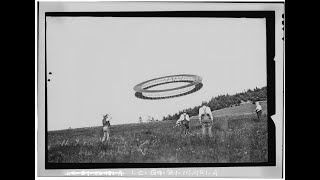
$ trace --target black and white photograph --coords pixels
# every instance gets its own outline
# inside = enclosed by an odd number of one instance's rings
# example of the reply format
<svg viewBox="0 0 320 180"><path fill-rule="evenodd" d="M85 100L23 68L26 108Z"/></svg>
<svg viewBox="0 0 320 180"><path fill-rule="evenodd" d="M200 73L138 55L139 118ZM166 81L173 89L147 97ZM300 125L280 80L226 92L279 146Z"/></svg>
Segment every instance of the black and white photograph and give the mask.
<svg viewBox="0 0 320 180"><path fill-rule="evenodd" d="M135 2L100 2L87 4L71 2L67 3L40 2L37 8L44 9L39 20L40 31L38 47L42 54L38 56L38 67L42 70L38 74L40 88L38 94L42 103L38 111L41 111L41 145L43 149L42 161L46 169L124 168L207 167L235 167L276 166L282 151L276 152L276 133L282 132L282 118L276 124L272 117L282 117L282 111L276 113L276 107L281 108L282 97L278 95L278 84L282 85L281 79L276 79L276 67L275 58L283 62L283 49L275 50L283 46L283 34L279 35L283 18L284 3L272 4L277 11L263 10L268 4L254 4L258 9L250 9L250 5L221 3L221 4L173 3L172 7L164 2L158 4Z"/></svg>

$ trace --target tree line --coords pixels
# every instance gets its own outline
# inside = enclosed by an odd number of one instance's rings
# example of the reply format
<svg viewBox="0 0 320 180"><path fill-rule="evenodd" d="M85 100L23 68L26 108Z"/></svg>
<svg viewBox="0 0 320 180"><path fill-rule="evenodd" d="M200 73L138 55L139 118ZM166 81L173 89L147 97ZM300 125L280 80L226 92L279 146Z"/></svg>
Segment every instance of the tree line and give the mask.
<svg viewBox="0 0 320 180"><path fill-rule="evenodd" d="M260 88L254 88L253 90L249 89L245 91L240 93L236 93L235 95L230 95L228 94L224 95L220 95L216 97L211 98L208 102L207 100L207 106L209 106L212 111L221 109L232 106L238 106L243 102L252 101L250 102L255 103L257 101L262 101L267 99L267 86ZM188 113L190 117L198 115L198 109L202 106L200 105L199 105L192 108L185 109L178 112L172 115L168 115L163 117L163 121L168 120L177 120L180 116L180 114L184 112Z"/></svg>

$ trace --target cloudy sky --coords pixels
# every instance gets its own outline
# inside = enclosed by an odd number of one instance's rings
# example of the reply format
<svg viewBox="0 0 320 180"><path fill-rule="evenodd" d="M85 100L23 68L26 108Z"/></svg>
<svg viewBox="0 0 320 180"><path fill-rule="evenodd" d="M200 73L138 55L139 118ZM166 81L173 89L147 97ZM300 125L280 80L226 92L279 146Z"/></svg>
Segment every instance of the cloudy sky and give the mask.
<svg viewBox="0 0 320 180"><path fill-rule="evenodd" d="M193 107L200 104L202 100L208 100L221 94L233 94L249 89L266 86L266 38L265 19L231 18L138 18L94 17L47 17L47 70L53 74L49 75L48 90L48 130L53 130L94 126L101 126L102 114L109 113L112 117L111 124L137 123L139 117L153 116L159 118L186 108ZM195 93L175 98L159 100L144 100L135 98L133 88L138 83L154 78L178 74L192 74L201 76L203 80L203 88Z"/></svg>

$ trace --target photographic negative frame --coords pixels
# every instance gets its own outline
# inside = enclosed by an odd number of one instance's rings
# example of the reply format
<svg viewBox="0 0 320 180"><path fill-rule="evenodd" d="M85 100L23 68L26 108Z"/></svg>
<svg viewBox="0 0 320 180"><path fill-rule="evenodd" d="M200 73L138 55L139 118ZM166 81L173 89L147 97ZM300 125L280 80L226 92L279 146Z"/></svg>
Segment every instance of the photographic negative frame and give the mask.
<svg viewBox="0 0 320 180"><path fill-rule="evenodd" d="M121 169L124 171L130 171L134 168L149 169L155 167L157 171L162 169L173 168L182 170L186 168L203 169L219 169L217 173L219 177L270 177L279 176L282 172L282 165L283 119L281 119L283 110L283 95L278 93L283 90L283 73L276 73L283 66L284 50L279 44L284 43L282 37L282 27L281 22L283 11L283 3L219 3L159 3L164 5L157 9L152 3L117 3L113 2L103 3L70 3L44 2L38 4L38 105L38 174L44 176L53 175L55 170L60 177L66 174L66 169ZM48 116L47 94L49 79L49 73L47 65L47 45L46 34L47 30L46 21L47 17L143 17L154 18L158 17L189 18L265 18L266 26L266 51L268 99L268 162L238 163L49 163L47 150ZM229 174L221 173L227 169L234 172ZM142 175L152 177L155 175L150 172ZM247 169L247 174L239 171L239 168ZM252 173L252 170L258 168L259 173ZM281 64L276 69L276 62ZM281 76L276 78L276 74ZM137 7L131 7L133 4ZM134 174L138 176L141 174Z"/></svg>

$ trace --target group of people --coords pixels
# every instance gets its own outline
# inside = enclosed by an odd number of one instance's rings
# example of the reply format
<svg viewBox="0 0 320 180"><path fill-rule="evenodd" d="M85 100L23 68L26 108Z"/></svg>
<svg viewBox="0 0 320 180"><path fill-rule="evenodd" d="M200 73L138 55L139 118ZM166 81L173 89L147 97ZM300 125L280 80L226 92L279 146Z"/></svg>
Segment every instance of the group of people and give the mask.
<svg viewBox="0 0 320 180"><path fill-rule="evenodd" d="M206 136L207 132L205 131L208 131L209 136L212 137L212 128L214 120L213 117L212 112L206 101L203 101L201 107L199 108L199 112L198 116L200 125L201 123L202 131L202 135ZM189 125L190 119L189 115L185 112L183 112L180 116L180 117L177 121L175 126L173 127L183 127L184 129L184 134L186 135L191 133L189 131L190 127ZM110 120L113 118L108 115L110 114L107 114L103 116L102 125L103 123L103 135L102 142L106 141L105 140L109 141L110 137L110 125L111 127ZM258 101L257 103L256 101L256 109L255 109L257 116L260 121L262 113L262 108Z"/></svg>
<svg viewBox="0 0 320 180"><path fill-rule="evenodd" d="M212 136L212 128L214 119L213 118L212 112L209 106L207 106L207 102L203 100L202 105L199 109L199 111L198 118L202 128L202 134L204 137L207 133L207 130L209 135L211 138ZM189 125L190 119L189 115L185 112L183 112L180 116L180 117L177 121L175 126L173 127L183 127L184 129L184 133L185 135L190 134L189 129L190 129ZM258 120L262 119L261 118L262 112L262 108L258 101L257 103L256 101L256 109L255 109L257 116Z"/></svg>
<svg viewBox="0 0 320 180"><path fill-rule="evenodd" d="M208 131L209 136L212 137L212 133L213 117L212 112L209 106L207 106L207 102L205 101L203 101L201 106L199 109L199 113L198 115L199 121L202 127L202 134L205 135L206 135L206 131ZM183 112L180 116L180 117L177 121L175 126L173 127L183 127L184 129L184 134L186 135L191 133L189 131L190 127L189 125L190 119L189 115L185 112Z"/></svg>

